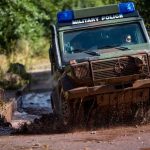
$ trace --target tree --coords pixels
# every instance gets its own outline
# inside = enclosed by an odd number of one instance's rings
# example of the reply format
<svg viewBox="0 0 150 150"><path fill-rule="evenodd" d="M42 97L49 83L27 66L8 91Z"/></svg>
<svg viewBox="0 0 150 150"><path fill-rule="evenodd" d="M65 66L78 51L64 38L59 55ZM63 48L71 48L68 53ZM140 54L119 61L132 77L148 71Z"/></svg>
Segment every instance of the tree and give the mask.
<svg viewBox="0 0 150 150"><path fill-rule="evenodd" d="M8 54L12 52L13 51L12 46L18 39L24 38L29 40L33 40L37 37L42 36L44 33L44 27L42 21L43 20L49 20L49 16L44 12L42 12L33 4L31 0L1 0L0 3L0 32L0 46L1 52L3 52L6 54Z"/></svg>
<svg viewBox="0 0 150 150"><path fill-rule="evenodd" d="M132 0L135 4L136 8L139 12L142 17L143 17L146 24L146 26L150 27L150 6L149 8L150 4L150 1L148 0ZM112 4L122 2L128 2L128 0L103 0L101 1L105 4Z"/></svg>

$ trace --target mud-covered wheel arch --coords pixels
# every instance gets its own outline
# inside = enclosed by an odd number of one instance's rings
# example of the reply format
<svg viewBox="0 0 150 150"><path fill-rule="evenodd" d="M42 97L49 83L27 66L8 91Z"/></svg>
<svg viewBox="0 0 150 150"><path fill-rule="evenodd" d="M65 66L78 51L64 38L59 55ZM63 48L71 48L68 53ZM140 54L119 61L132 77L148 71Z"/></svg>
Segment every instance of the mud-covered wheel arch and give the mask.
<svg viewBox="0 0 150 150"><path fill-rule="evenodd" d="M60 118L60 119L64 125L69 125L71 122L71 107L69 102L65 99L62 88L58 87L54 89L52 93L51 98L52 106L54 114L58 115Z"/></svg>
<svg viewBox="0 0 150 150"><path fill-rule="evenodd" d="M52 91L51 96L51 101L53 112L54 114L58 114L59 112L59 99L57 93L57 89L56 88Z"/></svg>
<svg viewBox="0 0 150 150"><path fill-rule="evenodd" d="M71 123L72 118L71 111L71 107L69 102L65 99L63 94L61 93L60 97L61 103L61 118L64 125L70 125Z"/></svg>

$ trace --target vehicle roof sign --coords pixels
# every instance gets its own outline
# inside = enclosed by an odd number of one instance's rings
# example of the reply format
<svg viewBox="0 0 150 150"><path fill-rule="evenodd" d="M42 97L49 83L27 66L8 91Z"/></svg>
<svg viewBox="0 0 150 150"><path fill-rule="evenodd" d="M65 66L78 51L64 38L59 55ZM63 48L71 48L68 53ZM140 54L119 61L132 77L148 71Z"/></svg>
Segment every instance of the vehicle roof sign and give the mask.
<svg viewBox="0 0 150 150"><path fill-rule="evenodd" d="M135 11L135 7L133 2L126 2L124 3L119 3L118 5L116 4L112 5L108 5L101 7L87 8L79 10L68 10L60 12L59 11L57 15L58 23L64 23L71 22L76 19L86 18L100 16L104 15L117 14L124 14L133 13Z"/></svg>

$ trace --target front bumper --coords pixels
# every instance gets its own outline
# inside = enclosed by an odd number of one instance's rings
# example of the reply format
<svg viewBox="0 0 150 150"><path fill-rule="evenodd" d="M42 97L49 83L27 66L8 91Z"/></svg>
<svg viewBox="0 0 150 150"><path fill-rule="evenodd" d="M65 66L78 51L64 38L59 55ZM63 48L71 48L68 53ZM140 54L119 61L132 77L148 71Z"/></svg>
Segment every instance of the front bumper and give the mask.
<svg viewBox="0 0 150 150"><path fill-rule="evenodd" d="M117 95L118 98L120 97L129 97L125 99L137 99L136 100L136 101L141 99L145 101L148 99L149 99L149 93L150 83L150 79L144 79L140 80L136 80L133 84L132 87L130 87L122 89L116 89L112 86L108 85L104 85L89 87L81 87L72 89L65 92L65 96L67 100L79 99L91 96L95 96L108 95L113 94ZM119 94L120 96L119 97L118 96ZM127 101L129 100L125 100Z"/></svg>

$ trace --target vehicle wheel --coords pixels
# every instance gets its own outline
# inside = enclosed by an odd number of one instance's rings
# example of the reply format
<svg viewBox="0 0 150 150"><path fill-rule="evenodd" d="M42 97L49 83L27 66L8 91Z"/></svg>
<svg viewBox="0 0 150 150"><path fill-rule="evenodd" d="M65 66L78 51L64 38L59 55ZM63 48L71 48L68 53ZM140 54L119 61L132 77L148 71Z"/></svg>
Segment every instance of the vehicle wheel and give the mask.
<svg viewBox="0 0 150 150"><path fill-rule="evenodd" d="M71 120L70 105L69 103L65 98L62 92L59 93L61 94L57 94L57 90L54 90L51 96L52 105L53 109L53 113L59 116L60 120L62 123L62 124L66 126L70 124L71 121L69 120Z"/></svg>
<svg viewBox="0 0 150 150"><path fill-rule="evenodd" d="M61 101L62 107L61 118L63 122L64 125L70 125L71 121L71 114L70 105L68 101L66 100L65 99L63 95L61 93Z"/></svg>
<svg viewBox="0 0 150 150"><path fill-rule="evenodd" d="M55 100L56 96L55 91L53 91L50 97L51 99L51 104L53 112L53 114L57 114L56 105L56 98Z"/></svg>
<svg viewBox="0 0 150 150"><path fill-rule="evenodd" d="M54 105L53 96L52 95L50 96L51 106L52 110L55 115L55 110Z"/></svg>

